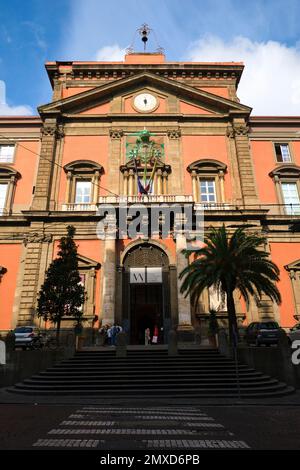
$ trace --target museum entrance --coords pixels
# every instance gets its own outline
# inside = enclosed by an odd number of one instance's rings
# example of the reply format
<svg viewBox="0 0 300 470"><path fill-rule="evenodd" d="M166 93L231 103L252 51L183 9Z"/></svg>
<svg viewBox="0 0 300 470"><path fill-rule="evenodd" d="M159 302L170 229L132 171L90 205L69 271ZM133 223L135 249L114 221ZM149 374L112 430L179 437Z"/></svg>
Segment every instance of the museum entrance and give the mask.
<svg viewBox="0 0 300 470"><path fill-rule="evenodd" d="M163 333L163 301L162 284L131 284L130 291L131 304L130 309L131 326L130 337L131 344L145 344L145 332L148 328L149 331L151 342L153 342L154 333L158 333L154 341L159 344L164 342Z"/></svg>
<svg viewBox="0 0 300 470"><path fill-rule="evenodd" d="M134 344L145 345L146 330L148 330L152 344L162 344L166 342L169 330L171 325L170 314L169 262L168 257L164 251L158 247L149 243L144 243L134 247L128 252L124 261L123 290L123 325L130 339L130 344Z"/></svg>

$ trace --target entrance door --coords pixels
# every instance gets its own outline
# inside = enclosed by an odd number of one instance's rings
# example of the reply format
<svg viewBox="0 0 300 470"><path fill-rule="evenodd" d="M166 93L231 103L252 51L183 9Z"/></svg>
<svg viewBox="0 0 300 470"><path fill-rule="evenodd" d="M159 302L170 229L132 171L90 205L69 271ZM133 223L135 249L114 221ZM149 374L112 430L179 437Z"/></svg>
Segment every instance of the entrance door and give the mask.
<svg viewBox="0 0 300 470"><path fill-rule="evenodd" d="M130 339L130 344L145 344L145 329L149 328L152 337L154 331L154 327L158 326L159 336L158 341L162 343L166 342L171 325L170 310L170 296L169 263L167 254L158 247L148 243L141 243L140 245L133 247L127 254L124 261L124 270L122 276L122 297L123 301L122 324Z"/></svg>
<svg viewBox="0 0 300 470"><path fill-rule="evenodd" d="M163 300L162 284L131 284L130 289L130 328L131 344L145 344L145 329L150 328L151 339L154 332L154 327L157 326L160 333L162 331L163 323L163 313L164 309ZM163 342L163 338L160 334L157 342Z"/></svg>

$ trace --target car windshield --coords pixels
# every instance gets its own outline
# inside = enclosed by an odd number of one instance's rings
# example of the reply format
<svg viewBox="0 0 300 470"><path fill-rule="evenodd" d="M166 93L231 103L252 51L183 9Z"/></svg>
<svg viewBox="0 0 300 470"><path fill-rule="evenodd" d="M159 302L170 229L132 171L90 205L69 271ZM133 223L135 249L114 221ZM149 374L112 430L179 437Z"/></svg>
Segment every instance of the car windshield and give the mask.
<svg viewBox="0 0 300 470"><path fill-rule="evenodd" d="M29 327L19 327L15 329L14 332L17 333L29 333L33 331L33 328Z"/></svg>
<svg viewBox="0 0 300 470"><path fill-rule="evenodd" d="M279 325L275 322L267 322L263 323L260 323L259 328L262 329L275 329L279 328Z"/></svg>

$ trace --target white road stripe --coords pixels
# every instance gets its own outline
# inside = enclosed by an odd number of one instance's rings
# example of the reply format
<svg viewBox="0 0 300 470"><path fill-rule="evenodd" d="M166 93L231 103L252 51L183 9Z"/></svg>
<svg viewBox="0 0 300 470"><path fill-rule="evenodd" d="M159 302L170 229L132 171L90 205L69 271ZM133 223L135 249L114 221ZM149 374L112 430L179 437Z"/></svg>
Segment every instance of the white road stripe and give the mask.
<svg viewBox="0 0 300 470"><path fill-rule="evenodd" d="M147 448L160 448L158 449L167 448L171 448L173 449L190 447L188 448L207 449L212 449L210 448L219 449L232 449L250 448L244 441L240 441L216 440L169 440L144 440L143 442L147 444Z"/></svg>
<svg viewBox="0 0 300 470"><path fill-rule="evenodd" d="M175 429L150 429L138 428L140 429L126 428L102 429L101 428L83 429L74 428L72 429L61 429L53 429L48 432L48 434L114 434L123 435L121 434L136 435L148 434L159 435L159 434L166 435L190 435L195 432L191 430Z"/></svg>
<svg viewBox="0 0 300 470"><path fill-rule="evenodd" d="M102 443L106 442L103 440L99 440L75 439L38 439L38 441L32 445L35 447L78 447L80 448L85 447L89 448L98 446L100 442Z"/></svg>

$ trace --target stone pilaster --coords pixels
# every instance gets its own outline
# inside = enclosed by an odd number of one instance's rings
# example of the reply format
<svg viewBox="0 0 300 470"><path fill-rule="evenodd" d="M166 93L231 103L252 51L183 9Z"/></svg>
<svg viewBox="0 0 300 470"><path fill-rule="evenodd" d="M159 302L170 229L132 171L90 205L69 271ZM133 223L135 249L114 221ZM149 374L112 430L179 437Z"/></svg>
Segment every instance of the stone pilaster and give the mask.
<svg viewBox="0 0 300 470"><path fill-rule="evenodd" d="M63 136L63 132L57 125L56 119L46 119L41 130L42 135L41 142L41 154L36 181L35 191L31 209L34 210L45 210L49 209L51 191L54 168L54 164L56 149L56 143L58 138Z"/></svg>
<svg viewBox="0 0 300 470"><path fill-rule="evenodd" d="M257 192L254 173L253 164L251 158L248 134L249 130L244 121L245 120L239 120L242 122L234 122L233 126L229 126L227 130L227 135L230 139L234 139L235 147L235 151L237 159L239 177L241 188L243 204L258 204Z"/></svg>
<svg viewBox="0 0 300 470"><path fill-rule="evenodd" d="M184 195L184 173L182 170L182 164L183 164L181 156L181 132L179 128L175 129L170 129L167 131L168 141L168 159L172 169L172 172L169 179L169 194Z"/></svg>
<svg viewBox="0 0 300 470"><path fill-rule="evenodd" d="M34 320L39 283L40 271L40 267L43 251L43 243L50 243L52 239L51 235L45 235L38 232L34 232L24 238L25 254L23 261L23 274L21 282L19 298L19 310L17 324L20 325L32 324Z"/></svg>
<svg viewBox="0 0 300 470"><path fill-rule="evenodd" d="M122 162L122 147L121 147L123 132L121 129L110 129L110 140L111 138L110 147L110 155L108 161L108 167L107 171L108 177L108 187L112 192L116 194L120 194L120 191L123 189L120 184L120 177L121 175L120 170L120 166Z"/></svg>
<svg viewBox="0 0 300 470"><path fill-rule="evenodd" d="M192 325L191 318L191 311L190 296L185 297L180 291L180 289L183 281L177 278L177 286L178 308L178 335L180 341L192 341L194 338L194 329ZM177 275L179 275L182 271L188 264L188 260L182 252L186 247L186 237L182 234L178 233L176 236L176 259Z"/></svg>
<svg viewBox="0 0 300 470"><path fill-rule="evenodd" d="M102 305L101 312L102 325L108 324L112 325L115 321L115 302L116 280L116 241L114 237L108 234L104 241L104 258L102 276L102 292L101 301Z"/></svg>

